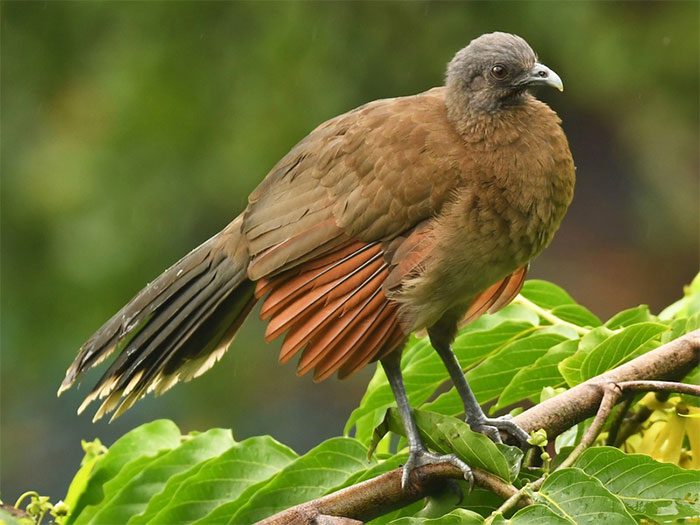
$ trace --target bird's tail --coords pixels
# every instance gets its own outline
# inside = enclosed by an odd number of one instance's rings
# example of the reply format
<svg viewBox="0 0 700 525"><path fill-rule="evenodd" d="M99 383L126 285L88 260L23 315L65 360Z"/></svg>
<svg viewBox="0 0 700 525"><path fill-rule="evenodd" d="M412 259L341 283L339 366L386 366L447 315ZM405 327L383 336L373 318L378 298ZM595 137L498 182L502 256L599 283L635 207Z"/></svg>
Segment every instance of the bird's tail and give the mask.
<svg viewBox="0 0 700 525"><path fill-rule="evenodd" d="M80 373L100 363L116 350L120 353L79 408L80 413L95 399L104 399L95 416L95 420L114 409L116 418L148 392L162 393L180 381L188 381L202 374L221 358L255 302L254 285L246 276L248 255L240 234L241 220L240 216L221 232L188 254L147 286L93 335L81 348L79 354L68 370L58 394L73 386Z"/></svg>

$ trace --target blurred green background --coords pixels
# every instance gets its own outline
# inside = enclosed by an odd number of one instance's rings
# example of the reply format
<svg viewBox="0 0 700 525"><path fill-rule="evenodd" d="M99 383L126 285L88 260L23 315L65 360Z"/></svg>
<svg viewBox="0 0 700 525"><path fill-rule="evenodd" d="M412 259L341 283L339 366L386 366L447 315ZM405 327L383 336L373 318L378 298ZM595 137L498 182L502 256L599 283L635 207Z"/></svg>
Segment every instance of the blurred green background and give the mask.
<svg viewBox="0 0 700 525"><path fill-rule="evenodd" d="M412 94L442 83L444 67L457 50L481 33L499 30L519 33L564 80L567 91L539 93L562 117L579 171L574 203L553 245L535 262L530 275L556 281L600 316L644 302L657 309L673 300L698 269L699 2L312 3L2 2L2 385L1 496L9 502L29 487L60 499L81 458L80 439L99 437L107 443L137 424L155 418L172 418L186 431L217 426L232 427L237 438L268 432L301 452L342 430L343 422L362 394L371 370L342 383L334 379L317 386L276 363L276 347L263 344L261 323L252 315L228 356L204 378L142 403L113 424L90 422L91 415L76 416L75 410L96 376L58 400L54 394L80 344L139 289L187 251L219 230L245 207L246 196L286 151L320 122L373 99Z"/></svg>

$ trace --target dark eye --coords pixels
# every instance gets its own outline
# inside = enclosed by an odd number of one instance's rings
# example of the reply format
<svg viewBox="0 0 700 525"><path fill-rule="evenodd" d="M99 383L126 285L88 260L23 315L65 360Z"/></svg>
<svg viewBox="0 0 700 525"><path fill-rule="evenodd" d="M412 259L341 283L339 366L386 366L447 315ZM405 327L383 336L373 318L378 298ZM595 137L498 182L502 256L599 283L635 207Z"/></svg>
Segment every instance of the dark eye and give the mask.
<svg viewBox="0 0 700 525"><path fill-rule="evenodd" d="M491 76L497 80L501 80L505 79L508 75L508 71L505 66L500 64L495 64L491 69Z"/></svg>

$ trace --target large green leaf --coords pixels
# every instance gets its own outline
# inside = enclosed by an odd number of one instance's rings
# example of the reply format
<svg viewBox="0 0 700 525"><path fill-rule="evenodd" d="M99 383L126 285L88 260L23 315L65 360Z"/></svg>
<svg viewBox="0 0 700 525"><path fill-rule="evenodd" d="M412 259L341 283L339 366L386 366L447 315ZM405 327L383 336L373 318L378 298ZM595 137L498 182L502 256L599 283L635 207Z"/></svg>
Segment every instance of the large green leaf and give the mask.
<svg viewBox="0 0 700 525"><path fill-rule="evenodd" d="M556 520L539 507L522 509L513 516L512 522L520 524L527 523L550 523L554 524L565 523L580 525L598 525L602 524L631 525L637 524L618 498L607 490L600 481L577 468L568 468L556 471L550 475L534 497L534 503L542 505L566 521Z"/></svg>
<svg viewBox="0 0 700 525"><path fill-rule="evenodd" d="M610 337L591 350L581 364L581 375L584 380L598 375L617 366L638 355L644 350L650 350L653 346L646 345L669 327L659 323L639 323L625 328L622 332Z"/></svg>
<svg viewBox="0 0 700 525"><path fill-rule="evenodd" d="M509 454L505 454L502 450L486 436L480 433L472 431L468 425L459 419L435 413L419 410L414 410L414 417L424 444L430 449L443 454L453 453L472 467L478 468L489 471L507 481L512 481L517 474L517 468L523 453L510 453L516 447L507 447ZM405 430L397 409L388 409L384 424L378 430L377 437L381 437L387 430L405 436Z"/></svg>
<svg viewBox="0 0 700 525"><path fill-rule="evenodd" d="M519 370L501 393L495 406L496 410L503 408L527 398L538 395L545 386L556 387L564 384L564 379L559 372L558 365L564 359L574 354L578 347L579 340L565 340L551 348L533 363Z"/></svg>
<svg viewBox="0 0 700 525"><path fill-rule="evenodd" d="M107 450L98 439L92 442L81 441L83 448L86 454L81 462L81 467L71 481L64 500L65 505L68 509L72 509L76 508L79 500L86 489L93 471L97 465L104 457ZM68 519L67 515L63 520Z"/></svg>
<svg viewBox="0 0 700 525"><path fill-rule="evenodd" d="M606 327L612 329L612 330L619 329L636 324L646 322L652 322L656 321L656 317L651 314L647 305L639 305L639 306L621 311L609 319L605 324Z"/></svg>
<svg viewBox="0 0 700 525"><path fill-rule="evenodd" d="M138 427L123 436L112 445L96 466L89 479L84 491L78 499L77 503L65 523L74 523L79 519L81 523L86 523L96 511L96 507L88 508L99 504L104 497L104 485L131 465L141 465L143 458L150 459L161 451L170 449L179 445L181 436L178 428L173 422L166 420L157 420Z"/></svg>
<svg viewBox="0 0 700 525"><path fill-rule="evenodd" d="M551 310L559 306L576 304L576 301L564 290L555 284L542 280L533 279L525 282L520 293L524 297L544 309Z"/></svg>
<svg viewBox="0 0 700 525"><path fill-rule="evenodd" d="M250 438L235 444L220 455L202 463L201 469L191 469L187 477L173 477L161 493L152 498L144 513L129 520L129 525L149 523L154 524L189 523L205 516L214 509L222 505L229 505L230 515L248 500L242 496L250 488L267 481L297 457L293 451L268 436Z"/></svg>
<svg viewBox="0 0 700 525"><path fill-rule="evenodd" d="M551 309L551 314L558 318L581 327L599 327L602 323L600 319L583 306L576 304L565 304Z"/></svg>
<svg viewBox="0 0 700 525"><path fill-rule="evenodd" d="M644 322L635 324L613 331L608 327L599 327L592 330L581 339L577 351L572 355L564 359L557 367L569 386L574 386L588 379L604 372L630 359L651 348L652 340L669 327L659 323Z"/></svg>
<svg viewBox="0 0 700 525"><path fill-rule="evenodd" d="M79 519L75 523L90 523L95 525L103 523L126 523L132 517L143 511L151 498L162 490L166 483L172 476L224 451L234 444L231 430L213 429L207 432L189 437L178 447L164 452L153 458L143 458L132 463L111 480L104 485L105 498L88 522Z"/></svg>
<svg viewBox="0 0 700 525"><path fill-rule="evenodd" d="M367 448L353 438L333 438L324 442L290 464L254 492L245 494L245 501L241 498L240 504L236 510L236 505L223 504L196 524L230 523L234 524L255 522L290 507L321 496L342 485L350 477L357 472L371 467L373 463L367 460Z"/></svg>
<svg viewBox="0 0 700 525"><path fill-rule="evenodd" d="M684 288L684 297L667 307L659 315L659 319L666 320L688 317L700 312L700 273L698 273L690 284Z"/></svg>
<svg viewBox="0 0 700 525"><path fill-rule="evenodd" d="M609 491L613 493L634 513L651 519L666 520L670 518L700 516L700 472L691 470L687 470L673 464L658 462L643 454L626 454L617 448L607 447L596 447L587 449L574 465L602 482Z"/></svg>
<svg viewBox="0 0 700 525"><path fill-rule="evenodd" d="M561 288L549 282L538 280L530 280L525 283L521 292L521 296L515 301L532 307L537 315L547 324L558 324L567 325L578 333L583 332L578 327L597 327L601 325L600 319L584 307L576 303L572 297Z"/></svg>
<svg viewBox="0 0 700 525"><path fill-rule="evenodd" d="M498 520L494 520L493 525L509 524L512 525L576 525L577 522L573 521L569 518L558 514L543 504L532 504L516 513L511 520L502 519Z"/></svg>

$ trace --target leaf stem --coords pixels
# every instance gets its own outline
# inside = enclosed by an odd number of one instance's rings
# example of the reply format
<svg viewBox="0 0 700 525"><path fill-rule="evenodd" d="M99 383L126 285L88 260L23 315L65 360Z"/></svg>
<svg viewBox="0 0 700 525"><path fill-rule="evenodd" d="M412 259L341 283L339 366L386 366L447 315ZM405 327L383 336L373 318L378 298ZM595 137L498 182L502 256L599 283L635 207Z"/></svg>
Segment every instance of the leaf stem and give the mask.
<svg viewBox="0 0 700 525"><path fill-rule="evenodd" d="M557 316L550 310L543 308L519 294L514 300L513 303L518 303L532 310L542 318L554 325L562 325L570 327L578 334L581 336L588 334L591 330L589 328L585 328L565 320Z"/></svg>
<svg viewBox="0 0 700 525"><path fill-rule="evenodd" d="M31 490L23 493L19 496L14 505L14 507L19 509L22 502L26 497L32 497L30 496L39 497L39 494L35 491Z"/></svg>

